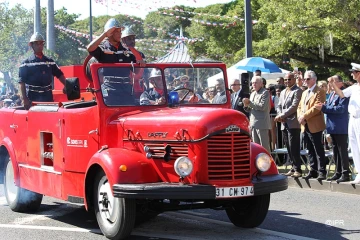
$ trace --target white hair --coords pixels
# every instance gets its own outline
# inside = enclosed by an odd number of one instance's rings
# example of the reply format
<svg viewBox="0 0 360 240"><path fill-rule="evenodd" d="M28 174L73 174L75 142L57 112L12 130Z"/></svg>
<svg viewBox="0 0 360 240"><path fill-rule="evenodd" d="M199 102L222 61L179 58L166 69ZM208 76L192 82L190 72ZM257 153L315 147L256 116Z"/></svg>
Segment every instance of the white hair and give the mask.
<svg viewBox="0 0 360 240"><path fill-rule="evenodd" d="M312 78L316 80L317 80L317 77L314 71L310 70L307 70L304 75L305 77L305 75L309 75L311 79Z"/></svg>

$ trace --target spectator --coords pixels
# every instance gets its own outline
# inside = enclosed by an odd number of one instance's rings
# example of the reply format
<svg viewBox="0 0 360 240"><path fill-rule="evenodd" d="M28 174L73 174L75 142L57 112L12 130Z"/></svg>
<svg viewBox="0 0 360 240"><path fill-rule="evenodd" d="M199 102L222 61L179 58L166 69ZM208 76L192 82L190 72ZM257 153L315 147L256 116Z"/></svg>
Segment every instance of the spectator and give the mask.
<svg viewBox="0 0 360 240"><path fill-rule="evenodd" d="M241 84L239 79L233 79L233 80L230 86L233 92L231 95L231 103L232 109L238 110L239 111L243 113L249 118L249 113L244 110L242 99L244 98L248 98L249 96L249 94L242 91Z"/></svg>
<svg viewBox="0 0 360 240"><path fill-rule="evenodd" d="M348 127L349 117L347 113L348 109L349 99L347 98L341 98L333 91L325 104L321 103L316 104L316 108L327 114L326 121L326 127L327 133L331 136L333 147L333 153L336 164L336 172L332 177L327 179L329 181L345 182L350 181L349 161L347 148L348 132ZM333 78L336 85L339 89L344 90L344 86L342 78L337 75L335 75L331 77L330 76L329 81Z"/></svg>
<svg viewBox="0 0 360 240"><path fill-rule="evenodd" d="M222 104L227 102L227 99L225 90L225 86L224 79L221 78L216 80L215 88L217 93L216 94L212 102L214 104Z"/></svg>
<svg viewBox="0 0 360 240"><path fill-rule="evenodd" d="M270 107L270 95L268 91L263 87L263 82L261 76L254 76L251 81L254 91L251 93L250 98L243 98L244 110L250 113L250 125L252 136L253 141L261 145L270 153L269 134L269 129L271 129L270 117L269 113Z"/></svg>
<svg viewBox="0 0 360 240"><path fill-rule="evenodd" d="M33 49L33 54L28 58L21 63L19 70L19 82L21 93L23 100L25 109L29 109L31 105L31 101L46 102L53 102L52 86L53 76L57 77L64 86L66 80L63 73L59 68L53 59L49 58L43 54L43 49L45 41L42 35L38 33L34 33L31 37L28 44Z"/></svg>
<svg viewBox="0 0 360 240"><path fill-rule="evenodd" d="M285 86L284 79L283 77L279 77L279 79L278 77L276 81L278 85L282 85Z"/></svg>
<svg viewBox="0 0 360 240"><path fill-rule="evenodd" d="M315 72L311 71L306 71L304 75L304 80L309 90L304 91L298 107L297 114L298 120L301 125L301 129L307 136L307 147L309 152L310 170L307 176L303 177L307 180L311 178L317 178L318 180L322 180L326 179L326 170L325 153L324 148L322 144L322 134L325 129L324 114L320 110L316 109L315 104L322 103L326 101L325 91L317 86L316 83L317 78Z"/></svg>
<svg viewBox="0 0 360 240"><path fill-rule="evenodd" d="M358 172L360 171L360 147L359 149L360 141L360 136L359 132L360 126L360 64L351 63L353 69L350 69L352 76L358 83L350 87L343 90L339 89L333 77L329 81L332 86L337 94L342 98L346 97L350 97L349 101L348 110L350 116L348 132L350 148L353 155L353 159L355 167ZM355 179L349 183L356 184L360 184L360 174L358 173Z"/></svg>
<svg viewBox="0 0 360 240"><path fill-rule="evenodd" d="M292 164L292 168L289 172L284 175L288 176L292 176L297 178L302 176L301 162L300 149L300 125L297 119L297 110L302 94L302 90L296 85L296 81L295 77L293 73L287 73L284 80L287 88L281 91L279 100L279 104L277 106L277 115L275 119L276 122L281 122L281 126L282 134L288 153L290 161Z"/></svg>

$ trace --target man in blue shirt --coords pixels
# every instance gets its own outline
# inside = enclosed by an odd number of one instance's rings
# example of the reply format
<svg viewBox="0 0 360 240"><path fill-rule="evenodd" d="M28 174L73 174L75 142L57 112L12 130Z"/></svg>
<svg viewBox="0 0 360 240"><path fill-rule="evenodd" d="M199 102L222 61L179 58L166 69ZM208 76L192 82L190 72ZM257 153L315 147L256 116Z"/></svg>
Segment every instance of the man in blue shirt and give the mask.
<svg viewBox="0 0 360 240"><path fill-rule="evenodd" d="M41 34L35 32L31 37L28 45L32 48L34 53L27 59L22 62L19 69L19 78L20 90L23 100L25 109L29 109L31 105L31 101L46 102L53 102L52 86L53 76L56 76L61 82L64 86L66 80L63 73L59 68L53 59L46 57L43 53L43 48L45 41Z"/></svg>

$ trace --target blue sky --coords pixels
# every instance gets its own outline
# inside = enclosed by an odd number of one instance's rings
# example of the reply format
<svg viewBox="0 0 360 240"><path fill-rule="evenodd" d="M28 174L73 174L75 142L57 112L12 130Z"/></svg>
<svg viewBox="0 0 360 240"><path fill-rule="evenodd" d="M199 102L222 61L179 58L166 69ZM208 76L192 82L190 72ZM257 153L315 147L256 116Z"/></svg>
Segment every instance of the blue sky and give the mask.
<svg viewBox="0 0 360 240"><path fill-rule="evenodd" d="M194 7L202 7L213 4L220 3L227 3L232 1L230 0L92 0L92 15L95 16L106 15L127 14L143 18L143 20L148 12L152 11L156 11L160 7L171 7L175 5L182 5ZM55 10L65 7L68 11L68 13L72 13L81 14L79 19L83 19L89 17L89 6L90 0L54 0L54 6ZM35 0L0 0L0 2L8 2L11 7L18 3L22 5L26 8L30 9L34 8L35 4ZM48 0L40 0L41 7L47 7Z"/></svg>

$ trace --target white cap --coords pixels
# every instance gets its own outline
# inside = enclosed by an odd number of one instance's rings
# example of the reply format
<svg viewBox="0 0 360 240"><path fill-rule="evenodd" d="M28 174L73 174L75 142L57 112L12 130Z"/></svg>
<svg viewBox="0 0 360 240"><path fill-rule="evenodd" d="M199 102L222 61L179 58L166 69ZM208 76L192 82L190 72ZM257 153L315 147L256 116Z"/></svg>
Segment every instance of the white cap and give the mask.
<svg viewBox="0 0 360 240"><path fill-rule="evenodd" d="M352 72L353 71L360 71L360 64L355 63L351 63L352 69L348 70Z"/></svg>

